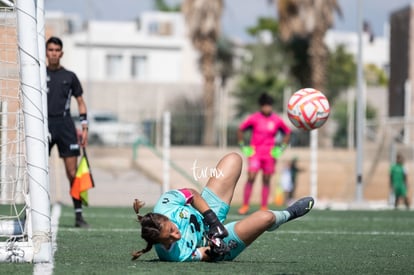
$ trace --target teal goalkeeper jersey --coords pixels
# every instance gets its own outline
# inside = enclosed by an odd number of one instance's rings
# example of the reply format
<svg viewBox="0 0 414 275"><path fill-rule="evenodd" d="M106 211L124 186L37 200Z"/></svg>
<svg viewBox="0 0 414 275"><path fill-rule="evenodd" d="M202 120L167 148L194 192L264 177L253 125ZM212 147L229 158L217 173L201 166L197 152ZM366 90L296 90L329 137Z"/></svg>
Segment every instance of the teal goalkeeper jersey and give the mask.
<svg viewBox="0 0 414 275"><path fill-rule="evenodd" d="M169 261L195 261L200 260L196 252L197 247L207 246L207 242L204 237L204 227L202 215L194 208L189 203L192 198L187 192L180 190L171 190L162 195L154 207L154 213L162 214L166 216L175 224L176 224L181 234L181 239L173 244L168 250L162 244L156 244L155 247L157 253L160 260Z"/></svg>

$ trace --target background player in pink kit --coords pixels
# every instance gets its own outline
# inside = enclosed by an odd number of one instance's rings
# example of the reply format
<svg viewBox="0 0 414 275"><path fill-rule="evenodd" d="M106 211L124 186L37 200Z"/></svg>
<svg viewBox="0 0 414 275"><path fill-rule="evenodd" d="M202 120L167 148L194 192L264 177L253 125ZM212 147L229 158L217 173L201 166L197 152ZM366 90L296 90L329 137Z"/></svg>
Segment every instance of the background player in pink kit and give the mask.
<svg viewBox="0 0 414 275"><path fill-rule="evenodd" d="M244 155L248 156L248 178L244 188L243 205L239 210L239 214L246 214L249 210L249 204L254 182L259 171L262 170L262 185L261 210L267 210L268 201L270 190L270 180L275 171L276 160L283 152L290 140L291 134L291 130L283 120L283 119L273 112L272 106L274 101L272 97L266 93L262 93L258 101L261 109L247 117L240 125L237 134L238 141ZM244 131L251 130L250 146L244 146ZM275 139L280 130L283 135L283 139L281 145L275 147Z"/></svg>

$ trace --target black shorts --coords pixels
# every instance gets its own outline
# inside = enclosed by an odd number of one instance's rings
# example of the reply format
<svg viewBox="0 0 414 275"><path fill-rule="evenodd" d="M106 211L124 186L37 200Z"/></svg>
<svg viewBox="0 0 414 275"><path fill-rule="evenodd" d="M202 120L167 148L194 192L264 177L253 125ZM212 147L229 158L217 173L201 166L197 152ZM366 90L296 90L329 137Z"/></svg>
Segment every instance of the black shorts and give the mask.
<svg viewBox="0 0 414 275"><path fill-rule="evenodd" d="M50 138L49 141L49 156L51 151L51 150L55 144L57 145L60 157L65 157L80 156L80 146L78 142L77 131L71 116L66 116L64 117L49 117L48 120Z"/></svg>

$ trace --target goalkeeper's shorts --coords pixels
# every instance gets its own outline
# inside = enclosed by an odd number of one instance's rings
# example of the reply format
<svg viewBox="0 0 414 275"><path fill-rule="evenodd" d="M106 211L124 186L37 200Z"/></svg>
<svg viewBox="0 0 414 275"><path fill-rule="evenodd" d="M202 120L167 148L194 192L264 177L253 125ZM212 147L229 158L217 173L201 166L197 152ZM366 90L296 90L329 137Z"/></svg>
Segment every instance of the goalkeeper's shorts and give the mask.
<svg viewBox="0 0 414 275"><path fill-rule="evenodd" d="M204 188L201 194L202 198L206 201L209 206L215 213L220 221L221 222L223 223L227 217L228 211L229 213L230 206L219 198L216 194L207 187L204 187Z"/></svg>
<svg viewBox="0 0 414 275"><path fill-rule="evenodd" d="M232 222L230 223L225 225L225 226L228 231L229 235L225 238L224 239L225 243L230 247L230 252L226 254L222 260L225 261L230 261L237 257L246 247L246 244L239 238L234 229L236 222Z"/></svg>
<svg viewBox="0 0 414 275"><path fill-rule="evenodd" d="M256 153L256 154L248 158L248 171L251 172L258 173L261 169L263 172L263 174L268 175L272 175L275 171L275 167L276 161L273 157L269 155L261 156Z"/></svg>
<svg viewBox="0 0 414 275"><path fill-rule="evenodd" d="M224 256L224 258L219 260L230 261L237 257L246 247L246 244L239 238L234 229L236 222L232 222L225 225L226 228L229 234L224 240L227 245L231 248L229 252ZM202 192L202 197L216 214L218 218L222 223L226 220L230 207L228 204L223 201L213 192L207 187L205 187Z"/></svg>

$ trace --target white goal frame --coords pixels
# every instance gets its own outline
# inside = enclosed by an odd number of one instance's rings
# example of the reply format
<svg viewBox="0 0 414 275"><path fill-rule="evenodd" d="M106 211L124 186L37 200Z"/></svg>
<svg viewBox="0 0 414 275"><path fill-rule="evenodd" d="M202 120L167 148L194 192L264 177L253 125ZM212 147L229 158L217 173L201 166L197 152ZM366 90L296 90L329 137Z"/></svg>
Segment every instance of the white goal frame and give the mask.
<svg viewBox="0 0 414 275"><path fill-rule="evenodd" d="M49 183L47 125L47 104L44 25L44 0L0 0L0 4L7 7L8 12L15 14L17 37L17 63L19 67L19 94L21 109L16 111L20 114L23 127L18 126L19 132L16 134L22 137L22 150L14 150L16 154L23 154L22 164L16 165L18 172L14 171L9 175L3 175L9 171L2 169L0 180L1 196L5 199L0 198L0 204L11 203L11 208L16 208L16 204L21 203L16 201L15 190L23 190L21 195L23 202L23 217L11 215L10 220L3 216L0 217L0 235L9 239L0 242L0 262L21 262L48 263L52 261L52 244ZM1 121L6 124L10 110L2 107L1 114ZM11 165L3 148L1 154L8 160L2 159L1 165ZM11 195L4 195L6 185L11 185ZM16 178L16 174L23 175L16 180L10 182L9 178ZM5 127L0 127L2 138ZM1 182L2 179L7 179L9 183ZM4 91L0 85L0 93ZM0 101L4 95L0 94ZM19 183L22 187L16 187Z"/></svg>

